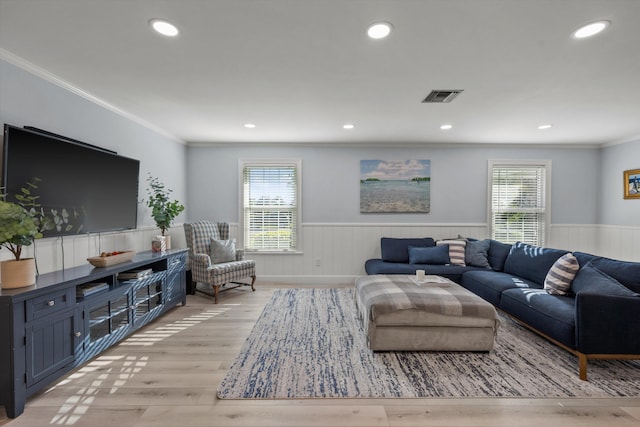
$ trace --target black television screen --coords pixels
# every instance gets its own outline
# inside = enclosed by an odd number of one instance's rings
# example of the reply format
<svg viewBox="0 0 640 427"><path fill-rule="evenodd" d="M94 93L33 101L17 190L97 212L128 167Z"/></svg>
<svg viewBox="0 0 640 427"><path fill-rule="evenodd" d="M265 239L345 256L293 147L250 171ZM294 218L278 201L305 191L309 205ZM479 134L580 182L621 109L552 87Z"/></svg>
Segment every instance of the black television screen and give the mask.
<svg viewBox="0 0 640 427"><path fill-rule="evenodd" d="M130 229L137 228L139 161L118 155L113 152L42 131L17 127L5 124L2 154L3 158L2 185L9 201L15 201L14 197L33 178L39 179L35 193L49 225L48 229L43 232L44 237Z"/></svg>

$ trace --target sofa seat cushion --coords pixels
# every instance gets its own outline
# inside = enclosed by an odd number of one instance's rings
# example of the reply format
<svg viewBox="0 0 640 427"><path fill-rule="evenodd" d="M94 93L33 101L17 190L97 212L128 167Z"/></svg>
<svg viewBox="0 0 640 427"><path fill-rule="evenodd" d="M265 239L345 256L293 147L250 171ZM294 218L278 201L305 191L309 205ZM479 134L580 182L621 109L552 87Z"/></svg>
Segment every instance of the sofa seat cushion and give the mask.
<svg viewBox="0 0 640 427"><path fill-rule="evenodd" d="M482 270L487 271L478 267L465 267L449 265L416 264L402 263L386 262L380 259L370 259L365 262L365 270L368 275L381 274L396 274L415 275L417 270L425 270L427 275L438 275L449 279L459 284L461 282L463 274L470 271Z"/></svg>
<svg viewBox="0 0 640 427"><path fill-rule="evenodd" d="M575 301L573 297L551 295L542 289L511 289L503 291L499 308L537 330L571 348L575 348Z"/></svg>
<svg viewBox="0 0 640 427"><path fill-rule="evenodd" d="M465 273L462 278L462 286L473 292L494 305L499 306L502 292L508 289L515 288L541 288L541 285L526 279L521 278L507 273L491 271L484 269L471 271Z"/></svg>
<svg viewBox="0 0 640 427"><path fill-rule="evenodd" d="M462 280L463 274L473 271L480 271L485 270L479 267L465 266L465 267L454 265L423 265L418 268L420 269L424 269L427 275L435 275L444 277L449 279L453 281L458 284L460 284Z"/></svg>

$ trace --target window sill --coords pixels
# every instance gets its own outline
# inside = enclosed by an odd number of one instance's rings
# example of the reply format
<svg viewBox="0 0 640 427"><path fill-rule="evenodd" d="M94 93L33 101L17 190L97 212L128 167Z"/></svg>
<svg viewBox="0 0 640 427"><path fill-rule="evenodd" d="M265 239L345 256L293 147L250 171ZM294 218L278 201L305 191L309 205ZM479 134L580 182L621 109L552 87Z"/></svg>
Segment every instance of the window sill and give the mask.
<svg viewBox="0 0 640 427"><path fill-rule="evenodd" d="M288 251L266 250L247 250L249 249L245 250L245 255L303 255L303 252L299 251L292 251L294 250Z"/></svg>

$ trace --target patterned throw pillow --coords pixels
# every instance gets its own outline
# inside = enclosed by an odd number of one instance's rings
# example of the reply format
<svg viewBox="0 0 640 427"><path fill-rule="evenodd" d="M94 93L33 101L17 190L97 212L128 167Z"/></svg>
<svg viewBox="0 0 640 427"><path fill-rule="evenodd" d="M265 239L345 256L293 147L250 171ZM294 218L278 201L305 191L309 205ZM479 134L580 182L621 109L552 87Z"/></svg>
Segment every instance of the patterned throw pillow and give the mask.
<svg viewBox="0 0 640 427"><path fill-rule="evenodd" d="M212 263L216 264L221 263L235 261L236 259L236 250L235 246L236 242L235 238L228 240L219 240L212 238L211 241L211 255Z"/></svg>
<svg viewBox="0 0 640 427"><path fill-rule="evenodd" d="M452 240L441 240L436 242L436 246L445 245L449 245L449 250L450 264L460 266L466 266L465 261L465 256L466 240Z"/></svg>
<svg viewBox="0 0 640 427"><path fill-rule="evenodd" d="M564 296L568 294L573 280L579 269L579 264L573 253L567 253L558 259L552 266L546 276L544 283L544 288L550 295L559 295Z"/></svg>

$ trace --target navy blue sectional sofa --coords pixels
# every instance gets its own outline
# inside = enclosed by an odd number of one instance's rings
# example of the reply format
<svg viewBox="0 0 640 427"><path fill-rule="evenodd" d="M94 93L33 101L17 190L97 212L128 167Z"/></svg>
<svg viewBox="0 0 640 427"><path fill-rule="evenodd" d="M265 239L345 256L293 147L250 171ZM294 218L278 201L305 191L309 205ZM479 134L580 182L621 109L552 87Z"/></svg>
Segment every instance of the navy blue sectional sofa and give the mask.
<svg viewBox="0 0 640 427"><path fill-rule="evenodd" d="M366 260L365 267L367 274L415 274L415 270L422 269L427 273L447 277L486 300L517 321L578 357L580 378L586 380L588 359L640 359L640 263L615 260L581 252L573 252L577 271L565 295L552 294L545 286L545 280L560 258L569 251L517 243L513 245L487 239L483 241L469 239L466 254L468 262L465 266L443 263L434 240L430 238L413 239L381 238L381 258ZM421 257L415 254L428 254Z"/></svg>

